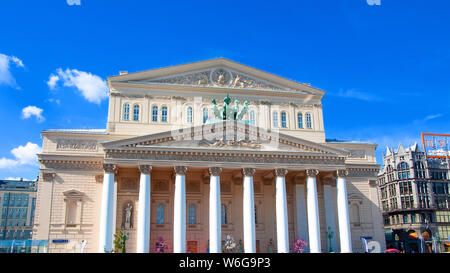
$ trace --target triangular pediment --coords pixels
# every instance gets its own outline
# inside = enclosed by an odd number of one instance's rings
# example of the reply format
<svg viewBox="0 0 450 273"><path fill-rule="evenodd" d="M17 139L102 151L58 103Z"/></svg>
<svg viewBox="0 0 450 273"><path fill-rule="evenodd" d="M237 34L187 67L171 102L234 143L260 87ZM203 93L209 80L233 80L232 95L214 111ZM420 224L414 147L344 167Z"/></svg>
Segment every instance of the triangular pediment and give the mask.
<svg viewBox="0 0 450 273"><path fill-rule="evenodd" d="M268 131L262 128L240 122L229 121L227 122L219 122L176 130L107 142L102 144L106 150L128 150L132 149L141 150L190 150L203 151L207 152L216 150L221 151L227 150L232 151L249 151L271 153L301 153L314 155L345 156L349 153L344 150L317 143L280 133L277 131Z"/></svg>
<svg viewBox="0 0 450 273"><path fill-rule="evenodd" d="M324 91L312 87L308 84L303 84L290 80L247 66L223 58L219 58L205 61L150 70L141 72L125 74L108 78L111 83L115 82L132 84L165 85L218 88L237 89L246 89L282 91L290 91L297 92L301 94L318 95L323 95Z"/></svg>

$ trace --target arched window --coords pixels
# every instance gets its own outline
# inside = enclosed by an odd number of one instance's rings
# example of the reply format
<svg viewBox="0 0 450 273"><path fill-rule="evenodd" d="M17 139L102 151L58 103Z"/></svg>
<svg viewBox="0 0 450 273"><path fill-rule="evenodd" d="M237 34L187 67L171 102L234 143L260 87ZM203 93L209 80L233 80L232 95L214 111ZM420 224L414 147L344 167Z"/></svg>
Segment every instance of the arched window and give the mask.
<svg viewBox="0 0 450 273"><path fill-rule="evenodd" d="M282 111L284 112L281 112L281 127L283 128L287 128L287 116L286 112Z"/></svg>
<svg viewBox="0 0 450 273"><path fill-rule="evenodd" d="M161 122L167 122L168 120L168 110L167 106L162 106L161 109Z"/></svg>
<svg viewBox="0 0 450 273"><path fill-rule="evenodd" d="M159 224L164 224L164 206L163 204L159 204L157 207L157 216L156 223Z"/></svg>
<svg viewBox="0 0 450 273"><path fill-rule="evenodd" d="M250 110L249 115L249 122L251 125L255 125L255 112L254 110Z"/></svg>
<svg viewBox="0 0 450 273"><path fill-rule="evenodd" d="M152 107L152 122L157 122L158 120L158 105L157 107L156 105Z"/></svg>
<svg viewBox="0 0 450 273"><path fill-rule="evenodd" d="M313 128L312 127L312 120L311 115L310 113L306 113L306 127L309 129Z"/></svg>
<svg viewBox="0 0 450 273"><path fill-rule="evenodd" d="M188 223L191 224L196 224L196 206L194 204L190 204L192 205L189 205L188 218Z"/></svg>
<svg viewBox="0 0 450 273"><path fill-rule="evenodd" d="M350 208L351 216L351 224L358 225L360 225L360 213L358 204L353 203Z"/></svg>
<svg viewBox="0 0 450 273"><path fill-rule="evenodd" d="M298 113L297 115L297 119L298 127L299 129L303 129L303 117L302 113Z"/></svg>
<svg viewBox="0 0 450 273"><path fill-rule="evenodd" d="M208 118L208 110L209 109L205 108L203 110L203 124L205 124L207 122Z"/></svg>
<svg viewBox="0 0 450 273"><path fill-rule="evenodd" d="M130 110L130 105L127 103L125 103L123 109L123 119L128 121L129 120Z"/></svg>
<svg viewBox="0 0 450 273"><path fill-rule="evenodd" d="M273 127L278 127L278 112L273 112Z"/></svg>
<svg viewBox="0 0 450 273"><path fill-rule="evenodd" d="M227 219L227 206L224 204L222 204L221 207L221 224L228 224Z"/></svg>
<svg viewBox="0 0 450 273"><path fill-rule="evenodd" d="M135 121L139 121L139 113L140 109L139 105L134 105L133 108L133 120Z"/></svg>
<svg viewBox="0 0 450 273"><path fill-rule="evenodd" d="M187 123L191 123L193 122L193 118L192 116L193 112L192 111L192 107L189 106L187 109Z"/></svg>

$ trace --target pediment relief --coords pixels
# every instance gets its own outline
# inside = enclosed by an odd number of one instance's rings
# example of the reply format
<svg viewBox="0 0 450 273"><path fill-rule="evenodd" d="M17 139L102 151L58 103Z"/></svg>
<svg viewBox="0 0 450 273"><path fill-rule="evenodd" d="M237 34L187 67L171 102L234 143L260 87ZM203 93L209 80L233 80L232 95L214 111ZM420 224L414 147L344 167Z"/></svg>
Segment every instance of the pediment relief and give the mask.
<svg viewBox="0 0 450 273"><path fill-rule="evenodd" d="M292 91L300 94L315 95L323 95L324 91L310 86L310 85L297 82L244 65L222 58L219 58L210 60L162 68L110 77L107 80L112 83L118 83L160 85L169 85L218 88L235 89L251 89L267 91Z"/></svg>
<svg viewBox="0 0 450 273"><path fill-rule="evenodd" d="M211 69L182 74L142 81L138 83L155 83L166 84L183 85L209 87L220 87L238 89L247 89L270 90L279 90L294 91L294 89L269 82L265 80L250 76L234 70L223 67L216 67ZM306 94L308 92L300 91Z"/></svg>
<svg viewBox="0 0 450 273"><path fill-rule="evenodd" d="M217 150L236 150L282 152L299 152L315 154L322 154L332 156L344 156L348 153L341 149L327 146L280 133L276 131L270 131L244 123L233 121L221 122L155 134L108 142L102 144L106 150L123 150L162 149L166 148L171 149L189 150L190 149L201 149L206 151Z"/></svg>

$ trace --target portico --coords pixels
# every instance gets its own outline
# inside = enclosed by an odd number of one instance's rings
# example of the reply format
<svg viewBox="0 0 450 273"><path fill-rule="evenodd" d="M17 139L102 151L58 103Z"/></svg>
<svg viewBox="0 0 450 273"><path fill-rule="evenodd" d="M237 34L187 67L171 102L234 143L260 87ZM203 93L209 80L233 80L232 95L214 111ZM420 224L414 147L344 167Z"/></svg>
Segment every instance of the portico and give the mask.
<svg viewBox="0 0 450 273"><path fill-rule="evenodd" d="M186 252L187 225L196 223L187 221L187 213L191 213L187 204L186 181L192 181L191 175L196 178L200 175L204 188L199 194L200 200L207 194L208 206L202 206L208 213L207 223L203 223L202 230L209 233L209 252L218 253L222 251L223 226L221 188L222 174L226 173L227 180L232 179L236 192L231 197L235 203L240 203L240 212L242 219L238 221L227 220L241 224L241 228L235 225L233 232L242 235L243 253L256 253L256 224L254 178L264 183L274 195L264 197L273 200L265 203L273 205L273 218L264 221L273 221L276 232L277 251L281 253L289 253L293 239L298 236L289 226L289 212L297 214L297 208L291 203L292 209L288 210L288 201L285 182L289 180L290 186L304 182L306 186L306 191L308 239L311 252L321 252L321 227L317 193L318 183L316 177L334 178L338 201L337 206L341 251L351 251L351 235L347 232L350 228L346 190L344 151L315 144L299 139L290 138L278 133L275 142L279 148L287 145L296 149L295 153L286 149L267 152L264 142L275 135L250 125L236 122L225 122L207 126L201 126L187 130L183 133L168 132L164 134L153 135L104 143L105 151L104 177L101 216L105 223L112 224L111 201L115 199L114 192L109 189L114 178L114 169L119 173L121 169L139 169L140 177L139 181L137 229L137 243L136 252L150 252L151 214L151 204L155 204L151 196L152 173L158 171L160 175L168 175L173 194L169 193L172 212L171 230L173 241L173 252L180 253ZM226 149L205 147L201 145L207 139L215 139L217 134L238 136L242 133L250 135L254 131L258 132L250 147L246 143L237 146L225 145ZM112 229L105 224L100 231L99 250L112 246ZM202 133L202 137L199 141L192 132ZM187 144L190 150L184 149Z"/></svg>

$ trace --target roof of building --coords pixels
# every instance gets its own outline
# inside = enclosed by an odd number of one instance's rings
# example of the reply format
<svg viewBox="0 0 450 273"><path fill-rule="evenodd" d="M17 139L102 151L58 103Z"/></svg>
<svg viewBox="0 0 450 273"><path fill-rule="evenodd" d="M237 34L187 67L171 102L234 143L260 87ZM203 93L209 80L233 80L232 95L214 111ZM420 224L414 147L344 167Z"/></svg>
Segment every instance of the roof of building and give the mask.
<svg viewBox="0 0 450 273"><path fill-rule="evenodd" d="M14 180L0 180L0 190L7 191L36 191L36 183L37 181Z"/></svg>

